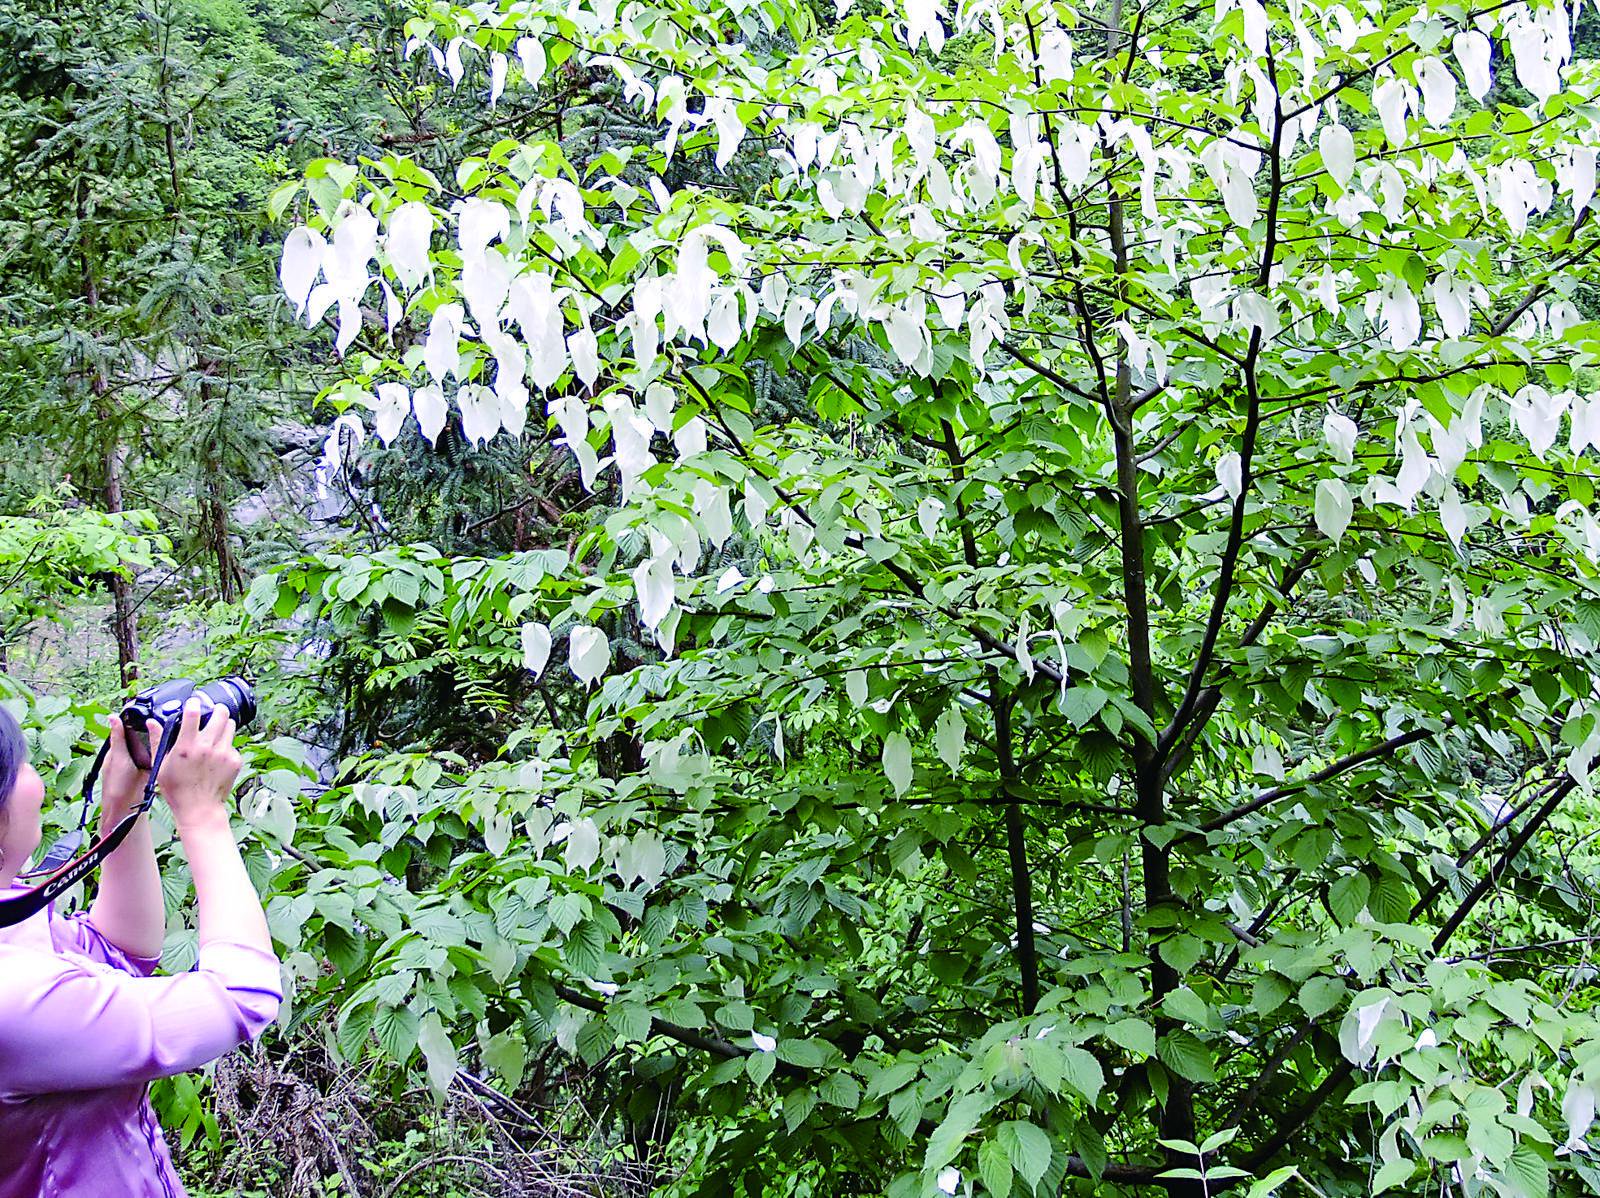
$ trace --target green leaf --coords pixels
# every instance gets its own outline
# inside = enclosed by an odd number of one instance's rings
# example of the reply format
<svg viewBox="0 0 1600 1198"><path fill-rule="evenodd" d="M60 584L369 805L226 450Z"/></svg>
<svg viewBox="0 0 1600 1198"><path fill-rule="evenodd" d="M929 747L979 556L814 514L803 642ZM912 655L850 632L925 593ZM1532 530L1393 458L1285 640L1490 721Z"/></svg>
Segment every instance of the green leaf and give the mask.
<svg viewBox="0 0 1600 1198"><path fill-rule="evenodd" d="M1298 1168L1294 1166L1284 1166L1275 1170L1253 1184L1248 1192L1248 1198L1270 1198L1287 1182L1300 1176Z"/></svg>
<svg viewBox="0 0 1600 1198"><path fill-rule="evenodd" d="M733 1000L724 1004L715 1014L715 1021L731 1031L750 1031L754 1025L754 1012L749 1004L741 1000Z"/></svg>
<svg viewBox="0 0 1600 1198"><path fill-rule="evenodd" d="M924 1108L924 1103L918 1086L912 1085L893 1094L889 1100L888 1109L890 1119L903 1136L909 1138L920 1122Z"/></svg>
<svg viewBox="0 0 1600 1198"><path fill-rule="evenodd" d="M858 1081L850 1074L843 1071L837 1071L826 1076L817 1088L819 1098L830 1105L849 1111L855 1110L861 1103L861 1091Z"/></svg>
<svg viewBox="0 0 1600 1198"><path fill-rule="evenodd" d="M897 797L903 796L910 787L913 777L912 754L910 742L904 733L894 732L884 738L882 754L882 762L885 775L890 782Z"/></svg>
<svg viewBox="0 0 1600 1198"><path fill-rule="evenodd" d="M875 1073L870 1080L866 1089L866 1097L871 1098L880 1097L900 1089L916 1078L920 1068L919 1063L915 1061L907 1061L889 1065Z"/></svg>
<svg viewBox="0 0 1600 1198"><path fill-rule="evenodd" d="M1309 1016L1315 1019L1337 1007L1343 1000L1347 991L1345 984L1341 979L1324 976L1310 978L1301 988L1298 997L1299 1003Z"/></svg>
<svg viewBox="0 0 1600 1198"><path fill-rule="evenodd" d="M930 1136L925 1150L923 1169L934 1170L942 1168L955 1158L963 1141L975 1130L979 1121L993 1106L994 1100L986 1091L962 1096L952 1103L944 1118Z"/></svg>
<svg viewBox="0 0 1600 1198"><path fill-rule="evenodd" d="M1525 1140L1516 1145L1502 1171L1505 1180L1524 1198L1546 1198L1550 1188L1550 1163L1543 1154L1541 1147Z"/></svg>
<svg viewBox="0 0 1600 1198"><path fill-rule="evenodd" d="M1334 838L1333 832L1326 828L1309 828L1295 837L1290 848L1290 857L1297 868L1307 872L1313 872L1324 866L1332 849Z"/></svg>
<svg viewBox="0 0 1600 1198"><path fill-rule="evenodd" d="M777 1061L775 1053L761 1051L757 1051L745 1057L745 1063L746 1073L755 1084L759 1086L766 1082L773 1072Z"/></svg>
<svg viewBox="0 0 1600 1198"><path fill-rule="evenodd" d="M442 1094L448 1090L459 1066L458 1057L450 1038L437 1014L431 1013L420 1021L417 1034L417 1042L424 1055L428 1078L435 1091Z"/></svg>
<svg viewBox="0 0 1600 1198"><path fill-rule="evenodd" d="M1187 1023L1208 1026L1211 1016L1210 1009L1203 999L1190 988L1185 986L1168 994L1163 1003L1164 1010L1176 1020Z"/></svg>
<svg viewBox="0 0 1600 1198"><path fill-rule="evenodd" d="M380 1044L391 1059L402 1066L408 1061L417 1044L419 1018L409 1007L379 1005L373 1026Z"/></svg>
<svg viewBox="0 0 1600 1198"><path fill-rule="evenodd" d="M1282 1005L1292 992L1289 983L1282 977L1274 973L1267 973L1258 977L1253 987L1251 1007L1259 1014L1268 1014Z"/></svg>
<svg viewBox="0 0 1600 1198"><path fill-rule="evenodd" d="M1107 1037L1120 1046L1145 1057L1154 1056L1156 1048L1155 1034L1152 1026L1146 1021L1130 1017L1109 1025L1106 1030Z"/></svg>
<svg viewBox="0 0 1600 1198"><path fill-rule="evenodd" d="M1052 1146L1048 1134L1030 1122L1012 1120L1001 1124L996 1133L996 1139L1004 1147L1012 1167L1024 1180L1033 1189L1048 1169L1052 1158Z"/></svg>
<svg viewBox="0 0 1600 1198"><path fill-rule="evenodd" d="M303 185L301 180L291 180L274 189L268 197L267 208L269 219L274 222L278 222Z"/></svg>
<svg viewBox="0 0 1600 1198"><path fill-rule="evenodd" d="M1086 630L1077 640L1077 646L1084 651L1095 670L1101 665L1109 652L1110 642L1105 632L1097 628Z"/></svg>
<svg viewBox="0 0 1600 1198"><path fill-rule="evenodd" d="M959 704L953 704L942 712L935 724L935 745L939 756L954 775L959 769L963 755L967 729L965 717Z"/></svg>
<svg viewBox="0 0 1600 1198"><path fill-rule="evenodd" d="M588 1020L579 1030L577 1036L578 1055L586 1064L595 1065L611 1051L615 1042L615 1032L607 1021L599 1017ZM736 1058L729 1062L737 1070L742 1062Z"/></svg>
<svg viewBox="0 0 1600 1198"><path fill-rule="evenodd" d="M341 1057L348 1063L354 1063L360 1060L372 1030L377 1011L375 1004L362 1003L343 1012L338 1023L336 1039Z"/></svg>
<svg viewBox="0 0 1600 1198"><path fill-rule="evenodd" d="M1029 1038L1022 1043L1022 1054L1029 1071L1037 1082L1052 1094L1059 1094L1065 1079L1066 1065L1061 1047L1048 1038L1044 1040Z"/></svg>
<svg viewBox="0 0 1600 1198"><path fill-rule="evenodd" d="M1413 1176L1416 1170L1416 1162L1404 1159L1397 1159L1388 1162L1378 1169L1373 1178L1371 1191L1375 1196L1390 1188L1407 1181Z"/></svg>
<svg viewBox="0 0 1600 1198"><path fill-rule="evenodd" d="M1083 727L1104 707L1109 697L1106 692L1097 687L1088 684L1071 688L1060 702L1062 712L1072 723L1075 727Z"/></svg>
<svg viewBox="0 0 1600 1198"><path fill-rule="evenodd" d="M482 1059L484 1064L504 1080L508 1088L514 1091L520 1083L526 1063L526 1045L521 1035L513 1031L507 1031L489 1037L482 1045Z"/></svg>
<svg viewBox="0 0 1600 1198"><path fill-rule="evenodd" d="M809 1118L816 1105L816 1095L810 1088L802 1086L788 1092L784 1097L782 1106L786 1129L791 1135Z"/></svg>
<svg viewBox="0 0 1600 1198"><path fill-rule="evenodd" d="M1157 1055L1160 1061L1175 1073L1188 1080L1201 1083L1209 1083L1215 1080L1211 1055L1205 1045L1190 1032L1179 1029L1164 1035L1157 1043Z"/></svg>
<svg viewBox="0 0 1600 1198"><path fill-rule="evenodd" d="M1181 933L1166 938L1159 943L1158 950L1163 960L1180 975L1186 975L1199 961L1206 951L1205 942L1196 937Z"/></svg>
<svg viewBox="0 0 1600 1198"><path fill-rule="evenodd" d="M582 924L568 938L562 946L562 957L567 966L575 973L585 976L594 976L598 971L606 943L605 932L595 920L589 920Z"/></svg>
<svg viewBox="0 0 1600 1198"><path fill-rule="evenodd" d="M980 1177L993 1198L1008 1198L1012 1184L1012 1167L1007 1147L996 1137L992 1136L981 1145L978 1152L978 1161Z"/></svg>
<svg viewBox="0 0 1600 1198"><path fill-rule="evenodd" d="M779 1037L777 1043L776 1054L778 1059L801 1068L812 1069L823 1067L828 1058L828 1049L825 1041L803 1039L796 1037Z"/></svg>
<svg viewBox="0 0 1600 1198"><path fill-rule="evenodd" d="M556 896L550 900L547 909L552 923L566 935L587 915L589 908L588 898L580 894L568 892Z"/></svg>
<svg viewBox="0 0 1600 1198"><path fill-rule="evenodd" d="M1332 884L1329 890L1329 910L1341 924L1353 924L1365 908L1371 889L1370 881L1362 873L1353 873L1341 877Z"/></svg>
<svg viewBox="0 0 1600 1198"><path fill-rule="evenodd" d="M1083 1160L1093 1181L1099 1182L1109 1162L1109 1155L1103 1134L1088 1119L1080 1119L1075 1127L1072 1139L1072 1147Z"/></svg>
<svg viewBox="0 0 1600 1198"><path fill-rule="evenodd" d="M1093 1106L1104 1085L1103 1071L1095 1057L1086 1050L1075 1047L1062 1048L1065 1081L1075 1090L1086 1098Z"/></svg>
<svg viewBox="0 0 1600 1198"><path fill-rule="evenodd" d="M616 1032L619 1040L624 1043L643 1041L648 1037L651 1025L651 1016L647 1007L643 1004L635 1002L621 1002L610 1005L607 1010L606 1017Z"/></svg>

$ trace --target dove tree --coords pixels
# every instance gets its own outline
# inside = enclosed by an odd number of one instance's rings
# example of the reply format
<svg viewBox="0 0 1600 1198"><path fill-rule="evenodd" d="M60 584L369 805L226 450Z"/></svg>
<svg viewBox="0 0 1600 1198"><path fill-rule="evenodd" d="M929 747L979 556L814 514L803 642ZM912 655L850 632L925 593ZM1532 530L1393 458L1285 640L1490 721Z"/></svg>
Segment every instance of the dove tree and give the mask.
<svg viewBox="0 0 1600 1198"><path fill-rule="evenodd" d="M590 1060L624 1050L642 1078L676 1078L679 1108L738 1128L698 1140L707 1193L821 1161L867 1193L1272 1192L1297 1171L1320 1192L1588 1193L1600 1046L1587 953L1586 857L1557 854L1600 752L1596 332L1579 290L1595 251L1596 67L1571 55L1577 11L1559 3L1414 4L1382 0L840 2L831 12L785 0L435 0L415 7L406 48L493 110L507 90L579 83L620 120L484 140L444 177L405 156L317 164L272 202L291 216L280 279L296 314L329 327L342 370L325 396L387 443L412 419L429 440L453 419L471 441L553 435L606 506L556 564L442 563L422 602L536 671L568 670L587 696L587 727L517 730L502 762L450 792L491 847L483 901L495 920L452 924L492 964L491 1019L424 978L345 999L350 1052L369 1026L403 1059L420 1013L430 1069L478 1035L504 1061L507 1043L545 1034ZM803 381L813 416L766 421L759 388L772 375ZM596 744L630 736L647 767L620 778L596 769ZM605 622L642 626L658 659L614 662ZM305 589L308 602L360 603L367 582Z"/></svg>

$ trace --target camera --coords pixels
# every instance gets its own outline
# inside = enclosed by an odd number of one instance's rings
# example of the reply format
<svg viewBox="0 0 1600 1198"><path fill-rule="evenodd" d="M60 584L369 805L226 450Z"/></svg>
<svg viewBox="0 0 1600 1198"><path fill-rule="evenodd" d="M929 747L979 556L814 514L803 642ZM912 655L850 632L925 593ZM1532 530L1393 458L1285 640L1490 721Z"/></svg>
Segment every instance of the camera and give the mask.
<svg viewBox="0 0 1600 1198"><path fill-rule="evenodd" d="M199 687L190 679L171 680L146 689L135 695L122 709L121 718L126 734L130 755L138 768L147 769L151 767L152 753L146 722L153 719L165 727L172 727L181 720L186 702L192 698L199 699L201 710L200 725L204 726L219 708L228 712L237 726L242 728L254 718L258 708L250 682L239 676L229 676Z"/></svg>

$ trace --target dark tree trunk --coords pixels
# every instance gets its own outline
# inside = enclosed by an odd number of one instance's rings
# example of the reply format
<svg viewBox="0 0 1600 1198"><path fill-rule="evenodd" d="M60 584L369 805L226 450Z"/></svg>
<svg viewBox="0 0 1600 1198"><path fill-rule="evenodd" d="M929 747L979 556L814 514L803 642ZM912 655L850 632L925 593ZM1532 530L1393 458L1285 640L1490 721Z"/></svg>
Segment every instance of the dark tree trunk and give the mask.
<svg viewBox="0 0 1600 1198"><path fill-rule="evenodd" d="M112 629L117 645L121 681L125 687L138 677L138 663L139 649L136 612L128 579L120 574L113 574L109 580L113 604ZM123 511L122 473L125 451L113 426L108 436L105 464L104 506L107 513L115 514ZM104 377L96 374L96 394L104 394Z"/></svg>
<svg viewBox="0 0 1600 1198"><path fill-rule="evenodd" d="M95 409L104 429L105 445L103 460L103 508L109 515L123 512L122 475L126 455L103 367L97 360L92 370L92 387L96 398ZM126 687L138 676L138 643L136 610L127 578L116 573L108 580L113 602L112 631L118 648L119 670L122 685ZM82 280L84 300L92 321L98 310L99 295L90 248L86 244L82 253ZM77 207L79 220L85 220L85 194L80 185Z"/></svg>
<svg viewBox="0 0 1600 1198"><path fill-rule="evenodd" d="M200 501L201 534L214 559L220 597L226 602L236 601L243 592L243 573L233 553L221 460L216 436L209 440L202 458L202 472ZM215 363L201 362L201 379L199 387L203 411L210 414L214 391L210 373ZM219 408L215 420L219 433L223 414Z"/></svg>

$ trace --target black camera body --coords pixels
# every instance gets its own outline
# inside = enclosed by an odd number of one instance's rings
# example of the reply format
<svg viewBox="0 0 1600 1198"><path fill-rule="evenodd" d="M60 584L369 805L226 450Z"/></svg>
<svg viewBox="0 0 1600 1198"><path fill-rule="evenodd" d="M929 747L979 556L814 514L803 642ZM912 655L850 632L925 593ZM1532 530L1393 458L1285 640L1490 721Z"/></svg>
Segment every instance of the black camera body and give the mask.
<svg viewBox="0 0 1600 1198"><path fill-rule="evenodd" d="M239 728L247 725L255 716L257 707L252 687L243 677L229 676L199 687L191 679L178 679L165 682L139 692L122 708L121 716L131 757L138 768L149 769L152 762L152 751L147 730L147 721L155 720L166 729L180 723L186 703L192 698L199 701L201 709L200 723L203 727L219 709L227 712Z"/></svg>

